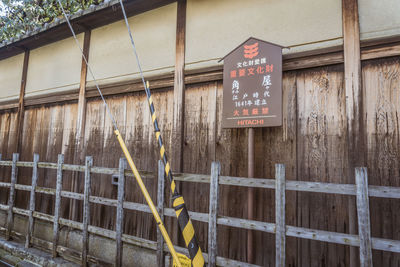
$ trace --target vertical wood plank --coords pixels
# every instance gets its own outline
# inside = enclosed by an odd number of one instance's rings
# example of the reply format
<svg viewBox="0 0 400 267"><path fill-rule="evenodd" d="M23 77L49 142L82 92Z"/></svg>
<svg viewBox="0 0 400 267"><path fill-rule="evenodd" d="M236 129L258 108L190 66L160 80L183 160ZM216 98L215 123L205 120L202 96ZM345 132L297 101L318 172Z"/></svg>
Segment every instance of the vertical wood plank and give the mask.
<svg viewBox="0 0 400 267"><path fill-rule="evenodd" d="M57 249L59 234L59 217L61 206L61 200L62 180L63 172L62 168L64 163L64 155L59 153L58 158L57 174L56 187L55 206L54 211L53 232L53 242L52 255L53 257L57 257Z"/></svg>
<svg viewBox="0 0 400 267"><path fill-rule="evenodd" d="M15 185L17 181L18 171L16 164L19 159L19 154L17 153L13 153L12 164L11 178L11 182L8 205L9 207L8 213L7 222L6 240L9 240L11 236L11 232L13 227L13 222L14 218L13 215L13 211L15 199Z"/></svg>
<svg viewBox="0 0 400 267"><path fill-rule="evenodd" d="M275 175L275 194L276 230L276 267L285 267L286 243L286 235L285 212L285 195L286 191L285 180L285 165L281 164L276 164L275 167L276 174Z"/></svg>
<svg viewBox="0 0 400 267"><path fill-rule="evenodd" d="M216 266L217 248L217 214L218 210L219 190L220 162L212 162L211 169L210 191L209 212L209 217L208 240L208 266L212 267Z"/></svg>
<svg viewBox="0 0 400 267"><path fill-rule="evenodd" d="M29 210L28 226L25 243L25 247L29 249L31 237L33 232L34 222L33 212L35 211L35 193L37 185L38 173L38 169L39 155L35 153L33 157L33 162L32 177L31 186Z"/></svg>
<svg viewBox="0 0 400 267"><path fill-rule="evenodd" d="M162 220L164 220L164 201L165 195L164 197L165 187L165 177L164 164L162 160L158 160L158 180L157 201L157 210ZM164 240L161 233L160 229L157 226L157 260L158 266L163 267L165 266L164 249L163 251L164 244Z"/></svg>
<svg viewBox="0 0 400 267"><path fill-rule="evenodd" d="M19 150L21 146L22 140L22 130L25 110L24 109L24 102L25 90L26 86L27 74L29 58L30 51L26 50L24 54L24 58L22 76L21 81L20 92L18 108L17 115L17 126L16 131L17 135L17 139L15 143L15 152L20 152Z"/></svg>
<svg viewBox="0 0 400 267"><path fill-rule="evenodd" d="M184 127L184 109L185 91L184 74L185 58L186 14L186 0L177 0L177 17L176 40L176 53L175 64L174 87L174 93L173 124L173 140L175 140L173 150L173 155L171 163L174 171L178 172L182 172L183 162Z"/></svg>
<svg viewBox="0 0 400 267"><path fill-rule="evenodd" d="M77 150L80 155L79 159L83 160L83 154L84 156L83 147L83 140L85 128L86 114L86 92L87 70L87 66L83 56L82 55L80 86L78 101L78 106L76 136L77 148L81 150ZM91 31L89 30L85 32L84 36L83 53L86 59L89 60L90 39L91 35Z"/></svg>
<svg viewBox="0 0 400 267"><path fill-rule="evenodd" d="M125 196L125 170L127 166L126 160L124 158L120 158L119 163L118 189L118 196L116 224L116 251L115 266L118 267L122 266L122 260L123 250L122 241L124 213L123 210L123 204Z"/></svg>
<svg viewBox="0 0 400 267"><path fill-rule="evenodd" d="M84 141L85 132L86 114L86 93L87 71L87 66L84 57L89 61L89 53L90 45L91 31L85 31L84 36L83 53L81 65L80 87L78 99L78 108L76 126L75 143L76 141L74 160L76 164L82 164L83 159L85 154ZM71 199L70 204L71 207L69 217L73 220L77 220L77 209L78 201ZM79 173L74 173L72 177L71 187L74 192L77 192L79 185Z"/></svg>
<svg viewBox="0 0 400 267"><path fill-rule="evenodd" d="M178 172L183 172L183 161L184 137L185 90L184 74L185 60L185 50L186 28L186 0L177 0L177 13L176 36L175 64L173 100L173 110L172 133L172 140L174 140L174 144L172 148L171 166L173 171ZM169 228L169 231L173 242L178 243L182 238L179 229L178 223L173 222ZM179 192L182 188L180 183L177 183ZM170 206L172 206L172 202L170 200Z"/></svg>
<svg viewBox="0 0 400 267"><path fill-rule="evenodd" d="M248 128L248 165L248 178L254 178L254 164L255 166L254 144L255 128ZM254 230L247 230L247 259L248 263L254 263ZM254 188L250 187L247 190L247 219L252 220L254 219Z"/></svg>
<svg viewBox="0 0 400 267"><path fill-rule="evenodd" d="M355 174L357 193L357 206L358 224L358 228L360 243L360 267L373 267L372 260L371 232L370 221L369 203L368 190L368 181L367 170L365 167L355 168Z"/></svg>
<svg viewBox="0 0 400 267"><path fill-rule="evenodd" d="M347 127L348 149L348 183L354 183L354 174L352 170L356 166L366 166L364 138L363 101L363 95L361 83L360 38L358 8L358 0L342 0L342 13L343 27L344 49L345 82L346 102ZM351 235L357 233L356 226L356 206L353 198L350 197L348 207L349 211L349 231ZM358 265L357 258L357 248L350 246L350 266L354 267Z"/></svg>
<svg viewBox="0 0 400 267"><path fill-rule="evenodd" d="M82 260L81 265L85 267L87 266L88 244L88 228L90 217L90 204L89 202L91 190L91 168L93 164L93 159L91 156L87 156L85 160L85 171L84 192L83 215L83 226L82 249Z"/></svg>
<svg viewBox="0 0 400 267"><path fill-rule="evenodd" d="M367 115L365 124L366 134L368 142L366 149L368 174L368 180L370 184L386 186L400 186L400 107L399 103L400 95L399 85L400 71L400 57L388 59L381 59L374 61L363 62L362 66L363 74L363 86L365 94L364 110ZM400 223L400 201L394 201L390 199L375 199L370 202L371 218L371 229L372 235L388 238L397 236ZM400 262L400 253L395 254L383 252L373 251L373 262L382 266L391 266L395 262Z"/></svg>

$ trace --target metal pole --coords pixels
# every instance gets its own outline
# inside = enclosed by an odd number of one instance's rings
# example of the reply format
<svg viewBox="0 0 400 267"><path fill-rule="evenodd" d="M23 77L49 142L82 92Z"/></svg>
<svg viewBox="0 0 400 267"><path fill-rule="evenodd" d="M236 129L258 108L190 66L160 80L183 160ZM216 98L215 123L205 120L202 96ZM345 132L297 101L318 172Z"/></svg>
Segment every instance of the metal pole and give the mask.
<svg viewBox="0 0 400 267"><path fill-rule="evenodd" d="M248 131L248 178L253 178L254 176L254 128L249 128ZM247 259L249 263L253 263L254 261L254 253L253 242L254 244L253 232L252 230L248 230L247 235ZM247 212L249 221L254 219L254 188L250 187L249 186L248 191Z"/></svg>

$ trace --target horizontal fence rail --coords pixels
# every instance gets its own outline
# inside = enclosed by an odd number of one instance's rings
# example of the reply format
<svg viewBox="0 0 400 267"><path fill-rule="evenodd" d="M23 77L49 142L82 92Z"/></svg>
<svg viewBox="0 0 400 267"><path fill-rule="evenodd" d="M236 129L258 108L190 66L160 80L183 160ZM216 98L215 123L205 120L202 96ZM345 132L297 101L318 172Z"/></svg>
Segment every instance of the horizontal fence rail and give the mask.
<svg viewBox="0 0 400 267"><path fill-rule="evenodd" d="M319 182L313 182L286 180L286 190L293 191L309 192L330 194L351 195L356 196L356 185L350 184L323 183ZM260 188L275 189L275 179L246 178L246 177L219 176L219 184L235 186ZM398 187L378 186L370 185L368 186L369 196L372 197L389 198L400 199L400 188ZM177 173L175 175L177 181L203 183L210 183L210 175ZM91 173L100 174L106 174L111 175L118 174L118 168L92 167L91 169ZM85 172L85 166L67 164L63 164L62 170L70 171ZM38 162L38 168L53 169L57 169L57 163L52 163ZM156 175L152 172L145 171L141 171L141 176L144 178L156 179ZM16 167L33 167L33 162L21 162L16 162ZM0 161L0 166L12 166L12 161ZM134 177L130 170L125 170L125 177ZM6 187L11 185L8 183L0 183L0 186Z"/></svg>
<svg viewBox="0 0 400 267"><path fill-rule="evenodd" d="M369 207L369 197L388 198L400 199L400 188L368 185L367 173L366 168L356 168L356 185L297 181L285 180L285 167L281 164L276 164L276 179L264 179L223 176L219 175L220 167L218 163L213 163L211 169L211 175L189 174L175 174L175 180L186 182L210 183L210 206L209 213L189 212L192 220L209 223L208 240L208 253L202 253L210 266L225 266L229 265L242 266L257 266L250 264L217 256L217 226L221 225L276 234L276 266L285 266L285 250L286 236L314 240L331 243L360 247L360 261L363 266L370 266L372 259L371 249L400 253L400 241L371 237ZM157 235L157 241L148 240L122 233L123 209L151 213L147 205L124 200L125 189L121 181L134 175L127 169L123 159L120 159L120 168L110 168L91 166L92 158L87 158L86 166L63 164L63 158L60 154L58 163L39 162L39 156L35 154L33 162L18 161L18 154L14 154L12 161L0 160L0 166L11 167L11 183L0 182L0 187L10 189L8 205L0 204L0 210L7 212L7 227L0 227L6 234L7 239L11 234L18 235L23 235L12 230L13 215L18 214L29 218L27 233L24 237L26 247L37 245L47 248L53 252L53 257L69 249L57 244L60 225L83 231L85 243L83 251L78 253L84 266L92 257L88 254L88 233L116 240L116 251L115 266L122 266L122 243L138 246L158 251L157 256L158 265L164 265L164 252L169 252L160 235ZM333 232L286 225L285 220L285 191L296 191L356 196L359 227L359 235ZM258 221L217 215L219 185L225 185L245 187L263 188L276 190L276 223ZM85 188L90 188L90 173L114 175L118 176L118 199L112 199L89 195L90 190L85 190L86 194L64 191L58 186L54 188L46 188L37 186L37 172L40 168L57 170L57 180L62 180L62 171L72 171L85 172L86 179ZM56 199L61 197L84 201L87 210L82 223L58 217L57 211L54 216L39 212L34 210L35 193L54 195ZM117 208L117 227L116 231L96 227L88 224L89 219L88 202ZM32 234L33 222L37 219L53 223L54 235L53 243L35 238ZM29 210L14 207L15 190L31 192ZM22 185L17 183L18 167L32 167L32 185ZM159 187L164 187L164 175L162 163L160 161L158 175L151 172L142 172L144 178L157 179ZM176 218L174 209L165 207L159 203L158 208L161 215ZM159 188L157 199L163 203L164 197L164 190ZM188 255L187 248L175 246L178 252Z"/></svg>

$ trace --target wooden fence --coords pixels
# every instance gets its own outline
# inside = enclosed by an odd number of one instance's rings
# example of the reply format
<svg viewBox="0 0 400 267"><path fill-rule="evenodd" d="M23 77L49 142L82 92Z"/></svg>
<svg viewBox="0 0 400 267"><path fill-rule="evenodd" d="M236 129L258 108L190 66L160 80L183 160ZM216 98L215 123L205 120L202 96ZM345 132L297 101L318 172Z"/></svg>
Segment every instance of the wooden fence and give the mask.
<svg viewBox="0 0 400 267"><path fill-rule="evenodd" d="M287 236L353 246L360 248L360 260L361 266L372 266L372 249L394 252L400 253L400 241L371 237L370 227L369 196L383 198L393 198L400 199L400 187L368 186L367 168L355 168L356 185L295 181L285 181L285 166L281 164L276 164L275 179L262 179L221 176L219 163L213 162L211 168L211 175L187 174L175 174L175 180L186 182L210 183L210 200L209 213L189 212L192 220L208 223L208 253L203 253L209 266L257 266L218 256L217 247L217 226L221 225L276 234L276 266L285 266L285 245ZM159 232L156 242L129 235L123 234L123 209L150 213L148 206L144 204L124 201L125 186L125 177L133 177L132 173L127 169L125 159L120 159L118 169L92 166L93 162L92 157L86 157L85 166L65 164L63 155L58 155L58 163L51 163L39 162L39 156L35 153L33 162L25 162L19 161L19 154L13 154L12 161L2 161L0 153L0 166L11 166L11 183L1 182L0 187L9 188L9 196L8 205L0 204L0 210L7 211L7 219L5 227L1 227L7 239L12 235L24 235L13 231L13 223L14 213L28 217L28 224L25 237L25 246L41 246L52 251L53 256L61 255L71 249L60 246L58 240L60 226L66 226L82 231L83 237L82 252L74 252L76 256L80 258L83 266L87 266L87 261L94 257L88 255L88 233L116 240L116 249L115 266L122 266L122 242L158 251L157 252L158 266L164 266L164 252L168 250ZM358 221L358 235L325 231L285 225L285 194L286 190L356 196ZM263 222L223 216L218 216L219 185L275 189L276 223ZM118 199L110 199L90 195L91 173L104 174L118 176ZM90 203L112 206L117 208L116 221L116 231L101 228L89 225L90 211ZM61 197L83 201L83 223L60 218L60 209ZM66 191L62 190L63 171L73 171L84 172L85 179L84 194ZM157 207L162 218L166 216L175 217L174 209L164 207L164 166L159 161ZM55 196L55 203L54 216L35 211L35 192ZM57 178L56 189L37 187L38 168L57 169ZM41 240L33 236L34 220L38 219L53 223L53 242ZM15 190L30 191L29 210L14 207ZM32 167L32 186L17 184L18 167ZM187 255L187 249L176 246L177 251ZM147 173L143 177L155 177Z"/></svg>

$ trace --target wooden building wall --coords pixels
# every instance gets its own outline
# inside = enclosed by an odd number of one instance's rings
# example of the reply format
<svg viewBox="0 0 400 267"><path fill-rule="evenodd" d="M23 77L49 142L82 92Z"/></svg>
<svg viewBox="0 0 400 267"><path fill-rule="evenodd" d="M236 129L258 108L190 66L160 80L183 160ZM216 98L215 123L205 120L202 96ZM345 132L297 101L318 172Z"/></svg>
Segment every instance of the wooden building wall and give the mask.
<svg viewBox="0 0 400 267"><path fill-rule="evenodd" d="M398 5L394 0L384 0L385 8L373 8L373 0L360 1L362 99L345 99L352 87L346 89L344 63L360 62L359 57L344 58L352 54L349 48L360 43L356 30L352 29L358 22L356 9L347 12L347 7L343 6L343 26L340 17L340 2L328 1L336 10L329 19L322 16L320 3L314 13L321 17L309 18L317 30L305 25L315 44L290 43L299 54L286 53L284 57L283 94L283 127L255 129L256 178L274 178L274 163L286 164L286 178L292 180L350 183L352 170L348 165L358 161L351 157L366 156L370 184L393 186L400 186L400 52L398 39L392 38L366 42L368 38L392 36L399 31L390 27L399 24L397 20L380 21L379 25L371 24L371 19L381 18L385 11ZM182 172L209 174L212 161L221 161L222 175L247 176L247 129L222 129L220 125L222 113L222 71L216 63L222 52L199 37L210 25L203 25L203 14L208 14L211 0L199 2L188 0L187 27L184 1L136 17L144 26L138 32L158 26L151 18L163 10L170 11L163 36L168 44L158 51L162 55L169 51L165 62L154 61L162 72L149 79L165 145L173 166L181 166L172 155L182 155ZM21 90L20 103L0 103L0 153L7 159L11 159L12 153L18 151L22 160L32 160L34 153L39 153L41 161L56 162L58 153L65 154L65 163L83 164L84 155L92 155L96 166L117 167L122 153L113 134L111 122L83 64L79 74L80 54L75 53L73 63L61 60L56 64L66 64L75 70L64 77L64 84L57 84L59 80L46 71L55 63L51 60L43 61L45 66L40 66L41 54L65 44L67 40L40 48L25 53L23 68L14 74L23 80L14 81L3 98L8 99L12 90ZM85 51L99 76L103 91L136 163L141 170L156 172L159 155L145 95L140 84L127 75L132 73L117 61L99 61L108 47L107 43L100 47L101 38L117 39L102 33L116 29L113 33L120 37L119 48L129 50L129 43L122 44L122 37L127 38L121 21L84 34ZM350 232L349 197L322 194L287 192L286 220L289 225L346 233ZM292 238L287 237L287 266L350 266L350 247ZM400 205L398 200L370 199L372 236L400 240L400 216L397 211ZM247 262L247 231L219 225L218 255ZM247 218L247 191L222 185L219 215ZM124 233L155 240L156 227L151 216L140 212L126 211ZM190 211L208 212L209 185L187 183L179 185ZM275 240L273 234L255 234L255 263L264 266L274 266ZM274 222L274 191L259 188L255 194L255 220ZM361 109L363 129L355 134L365 143L365 150L354 153L348 149L354 138L353 132L348 129L349 122L348 115L354 115L347 104L352 101ZM93 205L91 224L111 229L115 228L115 208ZM94 175L91 194L116 199L118 189L111 184L111 176ZM400 255L387 252L374 251L374 266L399 266ZM62 200L62 217L81 220L82 203ZM63 189L83 192L83 177L77 173L65 172ZM135 181L128 178L126 200L145 203ZM55 170L40 170L38 185L46 187L55 187ZM37 202L36 210L53 214L54 198L43 195ZM235 15L243 1L235 0L230 13L225 14L225 28L232 31L239 28L228 25L230 18L237 22ZM194 222L203 250L207 247L207 224ZM176 231L175 218L166 222L175 242L184 244ZM19 183L30 184L30 169L20 169ZM27 193L17 192L17 207L27 207ZM213 32L219 38L218 49L226 49L232 40ZM155 179L144 179L154 200L157 187ZM331 35L320 37L320 26L330 23ZM1 169L0 181L10 181L10 170ZM183 105L182 125L173 110L180 109ZM7 203L5 190L0 188L0 203ZM172 62L174 45L172 34L176 26L175 62ZM269 34L263 27L253 29L255 34ZM175 91L171 73L174 63L176 67ZM248 27L242 27L239 33L248 37ZM233 1L223 1L214 7L224 10L223 5ZM183 127L182 148L178 131ZM286 28L294 30L295 19ZM230 38L238 39L236 35L226 31ZM312 19L326 23L316 26ZM21 54L18 58L18 67L23 63ZM303 37L300 26L296 36ZM349 40L342 49L342 39ZM332 46L324 50L314 50L326 46ZM311 6L314 1L302 1ZM257 9L249 5L250 13ZM297 40L290 33L287 38ZM112 74L109 69L120 70ZM212 66L209 70L198 68ZM348 4L358 1L342 1ZM72 43L67 52L73 49Z"/></svg>
<svg viewBox="0 0 400 267"><path fill-rule="evenodd" d="M347 136L343 64L283 72L283 104L284 122L282 127L256 129L255 135L256 151L256 178L273 178L275 163L285 163L287 172L287 179L294 180L348 183ZM247 176L247 129L221 129L220 125L222 109L222 80L216 80L191 84L186 86L183 160L183 171L191 173L210 173L211 161L221 161L222 175ZM400 186L400 57L364 61L362 67L364 99L365 134L369 183L377 185ZM75 137L78 105L74 100L58 103L32 106L25 109L22 135L21 160L32 160L34 153L39 153L41 161L57 162L57 153L65 153L65 163L77 162ZM107 100L136 163L141 170L156 171L159 156L144 91L110 95ZM349 232L348 197L322 194L287 192L287 224L344 233ZM88 99L86 111L84 154L94 156L94 165L116 167L122 153L113 135L111 122L99 98L93 97ZM287 266L349 266L349 247L320 242L288 238L287 251ZM373 236L399 240L400 204L397 200L371 199L371 224ZM153 97L165 143L170 154L175 144L172 134L173 91L171 86L154 90ZM219 225L218 254L246 262L246 231ZM247 214L247 191L233 187L223 186L221 190L221 204L218 211L222 215L245 218ZM0 113L0 147L3 158L10 159L15 141L16 113L10 110ZM136 212L127 211L124 232L155 240L155 226L151 216ZM190 211L208 212L208 185L188 183L180 185ZM274 236L269 234L256 234L256 265L274 266ZM272 190L260 189L256 191L256 220L274 222L274 194ZM92 194L105 197L116 198L117 192L116 187L111 185L111 176L95 175L93 179ZM114 229L115 209L93 205L92 224ZM374 265L379 266L399 266L400 256L393 253L374 251ZM143 202L142 197L133 179L127 181L127 200ZM55 171L41 171L38 185L55 188ZM52 197L42 196L35 209L52 214L54 205ZM196 232L199 236L203 249L207 247L207 224L195 222ZM27 207L27 198L22 191L17 193L17 207ZM156 180L146 178L146 184L154 199L156 194ZM21 169L19 179L23 183L30 183L30 171ZM74 173L66 173L63 188L70 190ZM63 217L69 218L71 203L63 201ZM1 181L9 181L9 172L1 174ZM82 177L78 177L79 185L78 192L83 190ZM0 193L0 203L6 203L5 194Z"/></svg>

